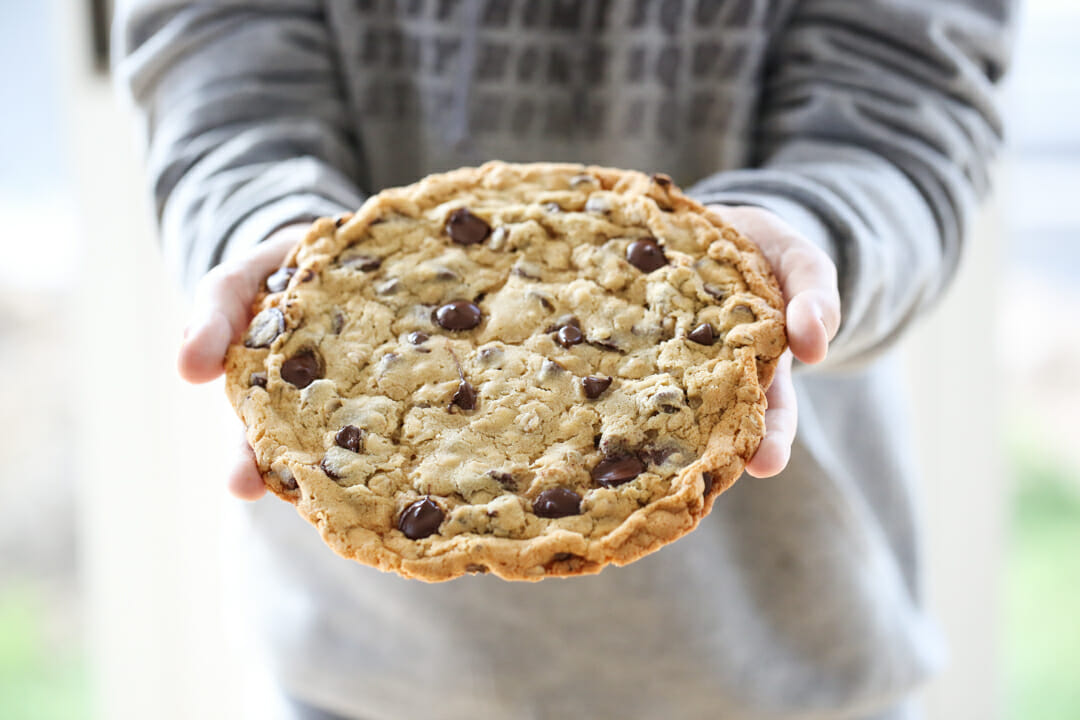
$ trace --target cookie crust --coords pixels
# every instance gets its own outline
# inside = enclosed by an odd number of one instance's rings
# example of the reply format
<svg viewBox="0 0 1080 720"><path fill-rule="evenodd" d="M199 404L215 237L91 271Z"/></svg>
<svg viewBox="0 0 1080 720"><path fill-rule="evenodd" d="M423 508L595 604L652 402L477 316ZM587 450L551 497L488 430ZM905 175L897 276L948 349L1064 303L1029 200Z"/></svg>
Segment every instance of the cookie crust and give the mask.
<svg viewBox="0 0 1080 720"><path fill-rule="evenodd" d="M681 191L666 176L580 165L492 163L436 175L371 197L354 215L317 221L287 260L255 302L250 330L226 354L226 392L244 423L267 487L315 525L330 548L348 558L424 581L440 581L479 571L518 581L594 573L609 564L625 565L690 532L740 474L764 435L765 393L786 344L781 290L757 247Z"/></svg>

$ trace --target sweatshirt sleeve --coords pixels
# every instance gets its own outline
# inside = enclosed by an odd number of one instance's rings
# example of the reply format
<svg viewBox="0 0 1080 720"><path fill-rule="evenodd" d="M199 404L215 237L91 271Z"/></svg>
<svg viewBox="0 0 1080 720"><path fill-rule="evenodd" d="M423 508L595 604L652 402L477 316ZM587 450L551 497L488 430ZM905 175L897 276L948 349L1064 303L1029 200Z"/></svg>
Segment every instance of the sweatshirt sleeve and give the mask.
<svg viewBox="0 0 1080 720"><path fill-rule="evenodd" d="M1012 0L807 0L795 2L773 38L757 122L753 167L704 178L689 191L704 203L755 204L777 212L828 251L838 267L843 321L826 365L833 366L860 361L886 346L941 293L955 270L976 200L988 190L989 165L1003 134L994 87L1006 68Z"/></svg>
<svg viewBox="0 0 1080 720"><path fill-rule="evenodd" d="M323 3L317 0L219 0L199 3L162 0L128 0L117 7L114 60L118 81L139 111L148 144L147 165L166 259L188 289L209 269L228 256L253 246L282 225L357 208L363 200L358 181L358 150L349 122Z"/></svg>

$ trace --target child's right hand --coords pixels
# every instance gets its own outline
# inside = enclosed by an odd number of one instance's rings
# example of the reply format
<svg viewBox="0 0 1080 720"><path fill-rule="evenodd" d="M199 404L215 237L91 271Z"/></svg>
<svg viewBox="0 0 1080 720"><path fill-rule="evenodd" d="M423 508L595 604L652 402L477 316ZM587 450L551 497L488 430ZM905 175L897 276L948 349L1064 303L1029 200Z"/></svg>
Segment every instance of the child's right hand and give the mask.
<svg viewBox="0 0 1080 720"><path fill-rule="evenodd" d="M288 253L304 236L308 227L306 223L286 226L278 230L243 257L228 261L216 267L203 277L196 289L191 322L187 326L178 356L178 370L181 377L190 383L204 383L215 379L224 373L224 357L231 342L241 339L251 319L251 306L265 278L280 265ZM237 498L255 501L265 493L265 485L255 463L254 454L242 434L237 449L238 456L228 476L228 488Z"/></svg>

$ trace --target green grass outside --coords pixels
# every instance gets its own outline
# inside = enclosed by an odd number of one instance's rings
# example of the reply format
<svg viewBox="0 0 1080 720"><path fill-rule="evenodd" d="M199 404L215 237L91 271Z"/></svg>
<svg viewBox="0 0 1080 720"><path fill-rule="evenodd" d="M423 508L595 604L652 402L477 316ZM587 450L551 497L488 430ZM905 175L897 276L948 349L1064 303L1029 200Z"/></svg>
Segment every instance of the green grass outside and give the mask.
<svg viewBox="0 0 1080 720"><path fill-rule="evenodd" d="M34 589L22 584L0 588L0 718L7 720L78 720L89 716L89 698L80 638L72 638L68 643L61 638L50 637L47 605Z"/></svg>
<svg viewBox="0 0 1080 720"><path fill-rule="evenodd" d="M1044 459L1037 451L1021 449L1012 452L1015 490L1004 577L1003 671L1006 682L1006 719L1011 720L1075 720L1080 717L1080 478L1071 475L1063 466Z"/></svg>

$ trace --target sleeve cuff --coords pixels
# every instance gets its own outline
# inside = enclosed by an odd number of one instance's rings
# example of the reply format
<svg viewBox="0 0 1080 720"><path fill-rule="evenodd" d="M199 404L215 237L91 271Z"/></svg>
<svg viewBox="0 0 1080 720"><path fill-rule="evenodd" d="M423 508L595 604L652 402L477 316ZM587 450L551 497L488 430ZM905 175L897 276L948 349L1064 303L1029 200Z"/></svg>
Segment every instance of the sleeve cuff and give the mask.
<svg viewBox="0 0 1080 720"><path fill-rule="evenodd" d="M286 196L261 207L249 215L236 226L228 239L222 257L225 261L241 256L263 241L277 230L287 225L295 223L311 222L320 217L333 216L355 209L315 194L299 194Z"/></svg>
<svg viewBox="0 0 1080 720"><path fill-rule="evenodd" d="M748 205L760 207L774 213L795 228L805 237L826 252L835 264L839 266L840 260L839 248L826 223L805 205L782 194L752 190L716 190L698 191L696 185L686 192L703 205Z"/></svg>

